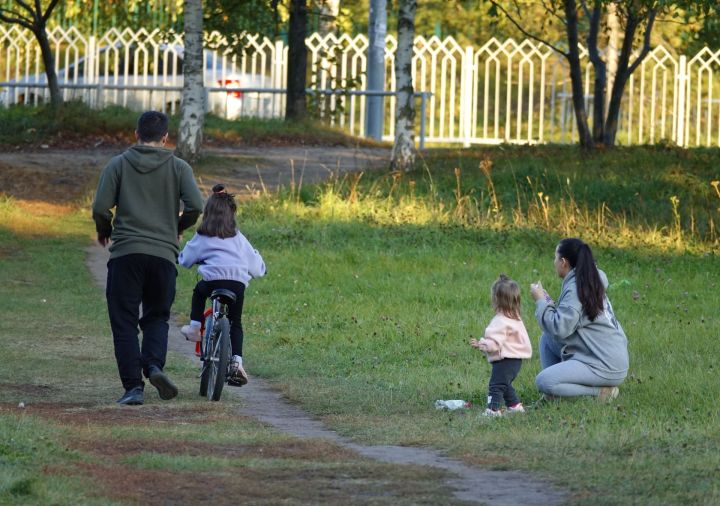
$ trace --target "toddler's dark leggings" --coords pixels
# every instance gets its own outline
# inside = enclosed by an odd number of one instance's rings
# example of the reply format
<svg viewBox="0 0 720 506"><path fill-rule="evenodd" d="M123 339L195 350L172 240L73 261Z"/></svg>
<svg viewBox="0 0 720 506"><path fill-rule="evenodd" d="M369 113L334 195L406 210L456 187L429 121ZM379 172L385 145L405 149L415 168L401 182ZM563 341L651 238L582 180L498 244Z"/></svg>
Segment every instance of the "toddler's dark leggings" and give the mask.
<svg viewBox="0 0 720 506"><path fill-rule="evenodd" d="M520 402L512 385L513 380L517 377L523 361L519 359L506 358L492 363L492 371L489 383L488 408L495 410L499 410L503 402L508 406L512 406Z"/></svg>

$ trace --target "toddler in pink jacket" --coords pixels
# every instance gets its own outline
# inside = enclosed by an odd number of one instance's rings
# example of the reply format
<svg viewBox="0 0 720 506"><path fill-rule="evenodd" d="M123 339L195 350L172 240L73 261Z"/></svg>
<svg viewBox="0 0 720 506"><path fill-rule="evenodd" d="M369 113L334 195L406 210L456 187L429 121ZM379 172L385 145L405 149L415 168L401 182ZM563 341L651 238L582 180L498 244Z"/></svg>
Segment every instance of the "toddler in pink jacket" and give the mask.
<svg viewBox="0 0 720 506"><path fill-rule="evenodd" d="M517 283L502 273L492 286L491 293L492 304L496 313L485 331L484 337L479 340L472 338L469 345L484 352L492 366L492 371L489 383L488 404L484 416L502 416L500 408L503 401L507 407L507 413L523 413L524 409L512 385L520 370L523 359L531 358L532 348L527 331L520 316L520 289Z"/></svg>

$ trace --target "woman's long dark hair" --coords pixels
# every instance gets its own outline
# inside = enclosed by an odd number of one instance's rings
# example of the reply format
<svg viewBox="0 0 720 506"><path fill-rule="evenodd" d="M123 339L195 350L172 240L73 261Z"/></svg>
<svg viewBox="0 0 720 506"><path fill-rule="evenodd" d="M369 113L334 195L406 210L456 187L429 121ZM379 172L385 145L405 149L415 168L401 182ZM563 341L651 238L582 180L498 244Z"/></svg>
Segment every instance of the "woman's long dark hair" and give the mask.
<svg viewBox="0 0 720 506"><path fill-rule="evenodd" d="M210 237L228 238L236 236L237 231L235 218L237 207L234 199L234 195L228 193L223 184L217 184L212 189L213 193L208 199L205 206L201 223L197 230L198 234Z"/></svg>
<svg viewBox="0 0 720 506"><path fill-rule="evenodd" d="M585 313L592 322L604 309L604 302L605 290L589 245L576 238L567 238L560 241L557 248L557 252L561 258L566 258L575 272L578 296Z"/></svg>

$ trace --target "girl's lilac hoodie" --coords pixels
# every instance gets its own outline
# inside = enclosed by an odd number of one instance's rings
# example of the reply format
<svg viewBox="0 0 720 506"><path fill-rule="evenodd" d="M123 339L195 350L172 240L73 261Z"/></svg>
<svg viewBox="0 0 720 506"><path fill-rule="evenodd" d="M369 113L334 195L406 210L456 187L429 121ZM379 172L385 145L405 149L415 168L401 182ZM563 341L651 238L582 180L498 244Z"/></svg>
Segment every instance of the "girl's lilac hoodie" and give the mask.
<svg viewBox="0 0 720 506"><path fill-rule="evenodd" d="M264 262L259 252L255 250L243 234L238 231L234 237L228 238L210 237L197 234L187 243L179 256L178 263L184 267L189 268L195 264L199 264L198 271L204 281L223 280L230 280L242 282L246 287L252 278L265 276L266 270Z"/></svg>

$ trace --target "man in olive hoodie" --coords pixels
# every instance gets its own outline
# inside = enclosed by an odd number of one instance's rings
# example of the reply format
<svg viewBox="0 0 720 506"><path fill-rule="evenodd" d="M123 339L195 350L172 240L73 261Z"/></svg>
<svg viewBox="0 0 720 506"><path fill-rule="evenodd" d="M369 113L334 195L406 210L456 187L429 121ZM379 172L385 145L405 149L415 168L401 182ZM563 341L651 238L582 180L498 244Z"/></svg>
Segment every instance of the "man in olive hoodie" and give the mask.
<svg viewBox="0 0 720 506"><path fill-rule="evenodd" d="M121 154L111 159L102 171L92 209L99 243L103 246L110 244L106 296L117 364L125 393L117 402L121 404L138 405L144 402L143 372L163 400L177 396L177 388L163 371L166 358L170 310L175 296L176 264L179 248L178 239L183 230L193 225L198 219L203 203L190 166L164 147L168 137L168 117L160 112L148 111L140 116L135 134L138 143ZM143 333L142 349L138 341L138 324ZM142 318L139 309L142 304Z"/></svg>

